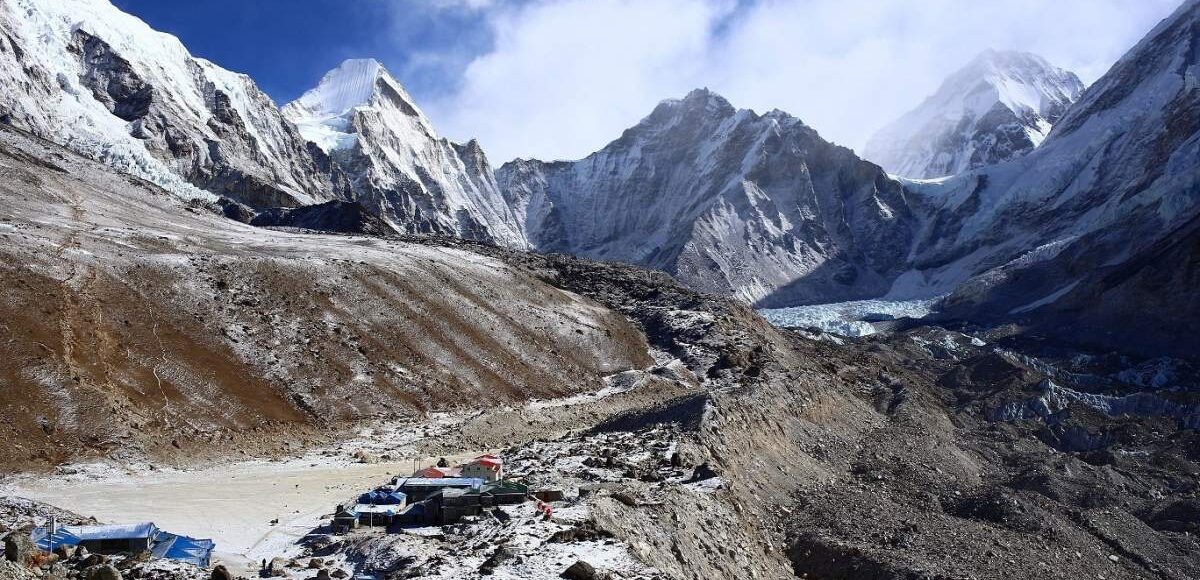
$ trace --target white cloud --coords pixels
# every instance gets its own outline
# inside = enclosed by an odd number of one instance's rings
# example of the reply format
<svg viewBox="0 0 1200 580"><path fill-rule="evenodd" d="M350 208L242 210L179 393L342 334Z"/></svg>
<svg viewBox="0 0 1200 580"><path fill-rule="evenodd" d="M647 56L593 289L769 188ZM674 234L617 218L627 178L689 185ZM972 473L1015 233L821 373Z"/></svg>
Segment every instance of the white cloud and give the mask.
<svg viewBox="0 0 1200 580"><path fill-rule="evenodd" d="M563 0L484 6L495 41L491 50L475 58L466 69L457 91L426 107L443 132L454 138L478 137L497 163L518 156L576 159L600 147L648 113L661 99L681 96L692 88L707 86L728 97L735 106L766 110L777 107L796 115L830 139L857 148L878 128L917 104L949 74L986 48L1029 50L1079 74L1088 83L1096 78L1156 23L1178 5L1178 0L763 0L738 4L731 0Z"/></svg>
<svg viewBox="0 0 1200 580"><path fill-rule="evenodd" d="M497 11L490 22L495 32L495 50L479 57L467 67L459 92L427 107L443 132L455 137L478 136L496 161L519 156L565 157L581 155L598 148L640 119L661 99L688 91L703 74L711 38L709 27L733 6L729 4L678 0L571 0L563 2L543 3Z"/></svg>

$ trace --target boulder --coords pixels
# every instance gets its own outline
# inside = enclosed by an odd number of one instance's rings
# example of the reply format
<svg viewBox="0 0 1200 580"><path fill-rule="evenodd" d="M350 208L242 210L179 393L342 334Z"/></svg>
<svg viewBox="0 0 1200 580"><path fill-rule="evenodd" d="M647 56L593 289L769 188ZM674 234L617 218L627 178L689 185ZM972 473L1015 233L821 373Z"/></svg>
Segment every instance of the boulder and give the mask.
<svg viewBox="0 0 1200 580"><path fill-rule="evenodd" d="M330 572L326 569L322 569L317 572L316 576L313 577L313 580L331 580Z"/></svg>
<svg viewBox="0 0 1200 580"><path fill-rule="evenodd" d="M211 574L211 580L234 580L231 574L224 565L217 565L213 570Z"/></svg>
<svg viewBox="0 0 1200 580"><path fill-rule="evenodd" d="M693 474L687 483L697 482L715 477L719 475L707 462L704 462L694 468Z"/></svg>
<svg viewBox="0 0 1200 580"><path fill-rule="evenodd" d="M308 568L313 569L318 569L324 566L324 560L321 558L311 558L308 564Z"/></svg>
<svg viewBox="0 0 1200 580"><path fill-rule="evenodd" d="M88 568L84 571L84 576L85 580L124 580L121 572L111 565L104 564L104 565L95 566Z"/></svg>
<svg viewBox="0 0 1200 580"><path fill-rule="evenodd" d="M356 460L360 463L367 464L374 464L380 462L379 457L363 450L357 450L353 455Z"/></svg>
<svg viewBox="0 0 1200 580"><path fill-rule="evenodd" d="M268 576L279 577L286 576L287 573L285 569L287 567L288 561L280 556L272 559L267 567Z"/></svg>
<svg viewBox="0 0 1200 580"><path fill-rule="evenodd" d="M564 571L560 576L569 580L593 580L597 578L597 574L595 568L588 563L582 560L578 560Z"/></svg>
<svg viewBox="0 0 1200 580"><path fill-rule="evenodd" d="M497 567L505 561L512 558L516 555L513 550L505 546L499 546L482 564L479 569L480 574L487 575L492 574Z"/></svg>
<svg viewBox="0 0 1200 580"><path fill-rule="evenodd" d="M29 563L36 550L29 534L23 531L17 531L10 534L4 538L4 549L5 559L19 564L26 565Z"/></svg>
<svg viewBox="0 0 1200 580"><path fill-rule="evenodd" d="M343 570L339 568L334 570L330 575L334 578L341 579L346 578L350 575Z"/></svg>
<svg viewBox="0 0 1200 580"><path fill-rule="evenodd" d="M60 559L65 560L74 557L77 551L77 547L63 544L55 547L54 552Z"/></svg>

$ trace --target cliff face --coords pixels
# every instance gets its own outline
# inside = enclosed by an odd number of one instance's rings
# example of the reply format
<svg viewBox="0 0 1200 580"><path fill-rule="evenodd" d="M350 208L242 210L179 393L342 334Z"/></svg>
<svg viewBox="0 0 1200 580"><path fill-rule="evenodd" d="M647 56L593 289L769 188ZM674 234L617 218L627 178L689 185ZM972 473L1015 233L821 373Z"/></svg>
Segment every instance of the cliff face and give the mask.
<svg viewBox="0 0 1200 580"><path fill-rule="evenodd" d="M980 246L975 240L998 238L1020 241L1024 247L1005 250L1008 261L965 282L946 302L951 315L977 320L1025 320L1044 333L1140 352L1187 354L1195 342L1189 323L1198 313L1190 287L1195 277L1195 233L1200 207L1200 84L1196 81L1200 63L1200 3L1189 1L1148 35L1095 84L1061 120L1043 146L1020 162L984 171L972 179L980 186L971 203L944 205L953 228L930 232L928 240L940 239L944 248ZM980 208L967 213L972 202Z"/></svg>
<svg viewBox="0 0 1200 580"><path fill-rule="evenodd" d="M289 206L327 201L347 194L347 182L338 172L328 172L323 153L312 148L248 76L234 73L191 55L175 37L156 31L108 3L88 0L13 0L0 9L0 26L6 50L1 51L5 116L12 123L124 171L130 171L185 196L205 195L196 188L258 207Z"/></svg>

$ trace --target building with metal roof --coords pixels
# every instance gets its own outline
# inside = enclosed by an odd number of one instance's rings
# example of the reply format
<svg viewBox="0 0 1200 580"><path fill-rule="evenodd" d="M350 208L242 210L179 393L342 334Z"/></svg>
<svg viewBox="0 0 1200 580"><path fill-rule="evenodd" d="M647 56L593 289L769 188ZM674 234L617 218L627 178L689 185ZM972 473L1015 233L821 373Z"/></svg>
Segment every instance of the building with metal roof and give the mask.
<svg viewBox="0 0 1200 580"><path fill-rule="evenodd" d="M477 489L484 484L484 480L477 478L458 478L445 477L441 478L403 478L396 481L396 487L407 496L409 502L421 501L433 493L445 489Z"/></svg>
<svg viewBox="0 0 1200 580"><path fill-rule="evenodd" d="M46 527L35 528L31 534L31 540L40 549L48 551L57 546L65 545L86 547L90 552L100 554L138 554L149 551L153 557L187 562L203 567L207 566L215 545L212 540L192 538L162 531L154 523L144 522L132 524L68 526L56 527L52 535Z"/></svg>

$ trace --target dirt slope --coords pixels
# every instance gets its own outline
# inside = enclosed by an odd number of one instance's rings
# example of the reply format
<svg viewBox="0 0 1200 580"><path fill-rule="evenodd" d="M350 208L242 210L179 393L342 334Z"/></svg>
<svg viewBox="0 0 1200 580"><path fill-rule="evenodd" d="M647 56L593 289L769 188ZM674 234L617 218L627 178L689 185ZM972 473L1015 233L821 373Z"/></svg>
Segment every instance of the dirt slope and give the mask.
<svg viewBox="0 0 1200 580"><path fill-rule="evenodd" d="M6 469L95 455L126 457L172 454L197 442L195 449L220 452L253 445L275 430L295 444L351 419L596 390L605 375L652 364L644 337L625 317L493 259L460 250L357 237L335 237L257 229L218 216L206 209L7 128L0 132L0 286L0 381L5 385L0 414L10 445L0 446L0 462Z"/></svg>

